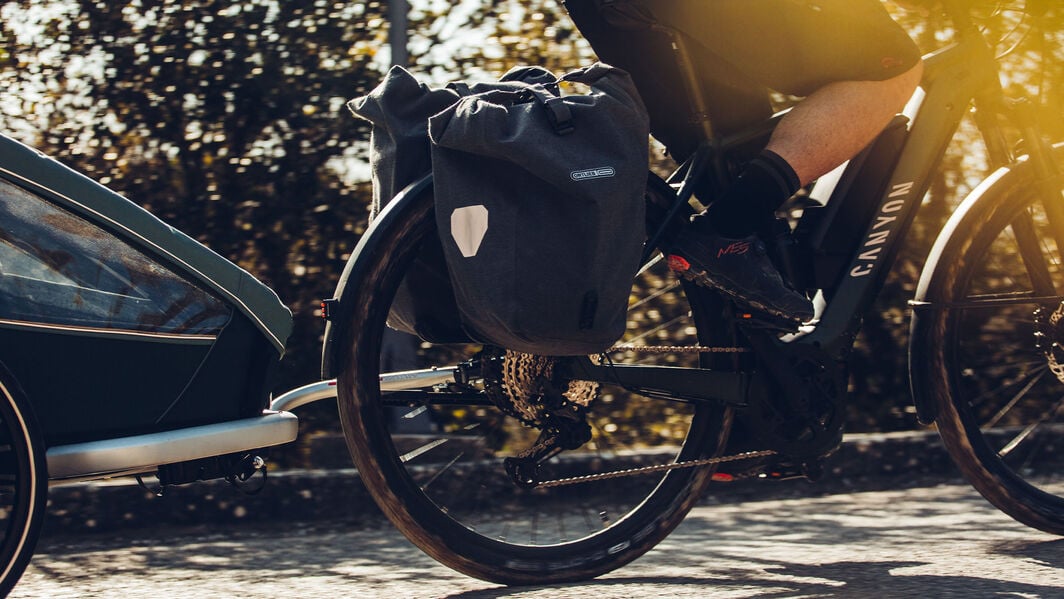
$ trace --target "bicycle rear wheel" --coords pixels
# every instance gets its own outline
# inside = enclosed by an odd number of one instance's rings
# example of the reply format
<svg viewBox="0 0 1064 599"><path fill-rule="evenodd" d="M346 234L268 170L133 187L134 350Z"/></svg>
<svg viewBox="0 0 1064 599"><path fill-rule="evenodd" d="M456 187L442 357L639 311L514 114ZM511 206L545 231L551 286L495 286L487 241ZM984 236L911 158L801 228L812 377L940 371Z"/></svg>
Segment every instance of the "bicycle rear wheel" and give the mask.
<svg viewBox="0 0 1064 599"><path fill-rule="evenodd" d="M1038 184L1028 163L997 179L977 202L968 207L939 254L935 275L922 284L918 299L928 302L914 309L910 361L915 391L935 403L937 427L951 456L974 487L995 506L1022 523L1051 533L1064 534L1064 371L1064 217L1059 186L1050 190Z"/></svg>
<svg viewBox="0 0 1064 599"><path fill-rule="evenodd" d="M364 482L386 515L410 540L435 559L468 575L503 584L546 584L590 578L619 567L646 552L678 525L711 480L712 468L703 466L550 488L524 488L513 483L502 462L532 445L538 432L493 406L476 382L393 391L381 388L380 365L385 322L397 290L424 240L436 235L431 190L418 196L378 248L360 280L348 282L342 301L358 308L339 334L339 405L348 445ZM703 458L720 452L731 415L725 408L649 399L604 385L588 409L592 441L543 463L540 480ZM628 343L643 345L697 345L699 334L680 286L661 261L641 273L630 300ZM453 365L474 356L480 346L420 344L421 368ZM628 351L612 354L615 362L650 360L677 366L698 364L698 353L647 354Z"/></svg>
<svg viewBox="0 0 1064 599"><path fill-rule="evenodd" d="M44 450L38 427L25 397L9 372L0 364L0 533L0 597L6 596L19 580L31 558L38 539L40 527L44 516L48 483Z"/></svg>

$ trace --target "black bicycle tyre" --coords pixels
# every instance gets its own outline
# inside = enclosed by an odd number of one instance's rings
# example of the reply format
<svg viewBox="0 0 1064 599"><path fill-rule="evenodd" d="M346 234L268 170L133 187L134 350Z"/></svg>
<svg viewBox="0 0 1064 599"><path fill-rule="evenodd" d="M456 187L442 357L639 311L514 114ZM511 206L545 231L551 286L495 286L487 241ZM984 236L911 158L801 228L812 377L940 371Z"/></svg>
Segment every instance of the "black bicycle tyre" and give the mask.
<svg viewBox="0 0 1064 599"><path fill-rule="evenodd" d="M0 496L7 496L7 519L2 525L5 530L0 547L0 597L6 596L18 582L31 558L38 540L46 506L48 484L46 459L40 432L27 399L9 372L0 365L0 464Z"/></svg>
<svg viewBox="0 0 1064 599"><path fill-rule="evenodd" d="M975 297L992 264L1001 259L1000 245L1010 233L1010 224L1042 203L1032 165L1024 161L999 174L993 184L981 192L979 199L958 212L958 223L950 228L954 234L942 239L933 275L921 283L911 328L910 367L915 392L931 404L942 441L963 475L990 503L1019 522L1052 534L1064 534L1064 491L1047 491L1034 479L1033 469L1015 464L1013 446L1003 440L1014 435L995 436L998 419L1006 412L998 411L992 421L985 416L984 399L971 392L973 377L982 378L981 388L992 388L991 378L1007 365L997 364L994 369L974 370L965 363L975 351L963 348L967 338L975 335L971 321L988 322L992 315L973 317L981 308L948 308ZM1037 309L1021 305L1008 313L1014 342L1034 346L1034 338L1014 314ZM1029 387L1016 390L1005 385L1016 383L1002 380L996 383L1012 399L1002 410L1010 410L1026 394L1035 394ZM1059 263L1051 265L1057 294L1064 294L1064 279ZM1030 384L1060 386L1051 392L1064 395L1064 385L1050 377L1035 379ZM1036 420L1023 428L1022 422L1015 425L1021 434L1043 424ZM1013 353L1011 360L1030 359ZM1057 158L1064 156L1058 147ZM1036 361L1042 358L1032 351Z"/></svg>
<svg viewBox="0 0 1064 599"><path fill-rule="evenodd" d="M454 521L423 494L398 459L379 400L378 376L381 338L392 297L421 237L436 232L431 189L421 194L373 250L374 262L363 269L359 280L347 280L342 302L353 309L337 329L339 410L347 442L363 482L385 514L409 540L438 561L467 575L502 584L548 584L588 579L620 567L645 553L669 534L696 503L711 480L711 468L688 468L670 471L636 509L607 529L578 541L544 546L517 545L487 537ZM697 409L679 459L697 459L720 453L732 413L728 409L704 407Z"/></svg>

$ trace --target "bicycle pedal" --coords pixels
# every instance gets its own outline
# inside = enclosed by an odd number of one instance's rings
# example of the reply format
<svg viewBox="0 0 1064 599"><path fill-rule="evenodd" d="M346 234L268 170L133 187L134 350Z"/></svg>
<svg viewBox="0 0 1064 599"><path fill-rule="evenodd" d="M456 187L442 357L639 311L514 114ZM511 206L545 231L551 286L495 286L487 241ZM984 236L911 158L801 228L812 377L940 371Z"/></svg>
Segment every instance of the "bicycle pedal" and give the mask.
<svg viewBox="0 0 1064 599"><path fill-rule="evenodd" d="M825 473L822 460L817 459L798 463L783 461L770 465L758 476L763 480L772 480L779 481L800 479L804 479L810 482L816 482L822 479Z"/></svg>
<svg viewBox="0 0 1064 599"><path fill-rule="evenodd" d="M745 328L763 330L782 333L793 333L799 330L802 323L796 319L781 317L770 313L753 311L740 311L735 315L740 325Z"/></svg>

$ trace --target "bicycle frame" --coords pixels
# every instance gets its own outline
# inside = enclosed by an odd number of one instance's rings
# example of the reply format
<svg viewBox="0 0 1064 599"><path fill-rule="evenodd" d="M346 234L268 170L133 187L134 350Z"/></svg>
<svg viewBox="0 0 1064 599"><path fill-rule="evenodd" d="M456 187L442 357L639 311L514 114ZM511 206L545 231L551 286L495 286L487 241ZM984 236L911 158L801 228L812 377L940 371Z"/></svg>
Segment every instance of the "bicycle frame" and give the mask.
<svg viewBox="0 0 1064 599"><path fill-rule="evenodd" d="M826 217L815 224L810 235L812 247L798 248L812 254L813 271L826 267L824 262L838 259L819 255L819 250L853 234L852 226L862 227L838 276L822 288L813 325L779 339L769 339L777 349L788 345L792 351L803 346L840 361L848 355L865 316L881 290L941 161L969 106L986 112L976 122L988 146L992 166L1000 166L1010 161L995 115L1008 114L993 51L969 20L959 19L959 41L925 57L924 77L903 118L899 116L872 145L837 171L836 175L819 180L815 192L829 197ZM665 396L684 401L717 400L740 408L746 405L753 380L746 371L725 372L702 369L631 366L600 366L578 359L569 365L571 377L617 383L652 396ZM771 130L776 120L720 141L707 140L679 170L679 190L667 221L680 213L692 196L699 176L721 176L729 150ZM773 360L772 348L761 343L758 348L761 360ZM693 310L707 310L692 297ZM1032 143L1031 153L1041 153L1042 147ZM870 198L877 198L873 209L869 211ZM685 60L685 52L678 50L678 60ZM661 231L651 241L661 240Z"/></svg>
<svg viewBox="0 0 1064 599"><path fill-rule="evenodd" d="M978 36L967 36L960 41L925 58L925 74L919 90L907 110L912 114L911 126L905 136L903 147L883 189L879 190L877 205L861 239L840 279L830 292L832 299L824 309L814 331L797 336L797 342L816 345L840 356L847 352L860 327L863 314L869 309L882 287L948 146L960 124L966 110L973 100L980 106L996 108L1003 105L1002 92L991 48ZM830 201L860 202L860 198L846 197L844 188L841 195L833 192ZM845 233L831 228L832 222L823 224L829 235ZM851 162L850 168L860 168L860 162ZM872 168L890 168L889 163Z"/></svg>

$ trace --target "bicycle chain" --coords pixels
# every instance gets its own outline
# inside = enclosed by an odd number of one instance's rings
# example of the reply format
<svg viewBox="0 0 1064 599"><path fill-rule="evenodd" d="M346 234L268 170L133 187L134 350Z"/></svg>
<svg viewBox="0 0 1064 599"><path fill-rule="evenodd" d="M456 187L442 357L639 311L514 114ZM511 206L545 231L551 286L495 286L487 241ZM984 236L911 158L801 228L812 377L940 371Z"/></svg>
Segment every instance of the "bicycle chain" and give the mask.
<svg viewBox="0 0 1064 599"><path fill-rule="evenodd" d="M698 460L691 460L680 462L620 470L544 481L537 484L536 488L548 488L595 481L668 471L684 468L689 468L766 457L776 455L777 452L770 450L763 450Z"/></svg>
<svg viewBox="0 0 1064 599"><path fill-rule="evenodd" d="M624 351L634 351L648 353L746 353L751 351L751 348L739 347L716 347L694 346L642 346L618 345L608 349L606 353L612 353Z"/></svg>
<svg viewBox="0 0 1064 599"><path fill-rule="evenodd" d="M503 359L503 374L502 389L508 397L510 407L521 414L512 414L527 424L535 425L540 419L535 408L522 399L531 395L533 381L544 375L549 377L553 364L550 358L506 350ZM718 457L641 467L553 480L537 483L537 487L547 488L617 478L759 458L775 455L775 451L765 450ZM752 350L741 347L669 346L646 346L618 345L610 348L605 353L628 351L647 353L745 353ZM571 381L568 389L563 395L569 404L586 408L597 395L599 384L586 381Z"/></svg>

